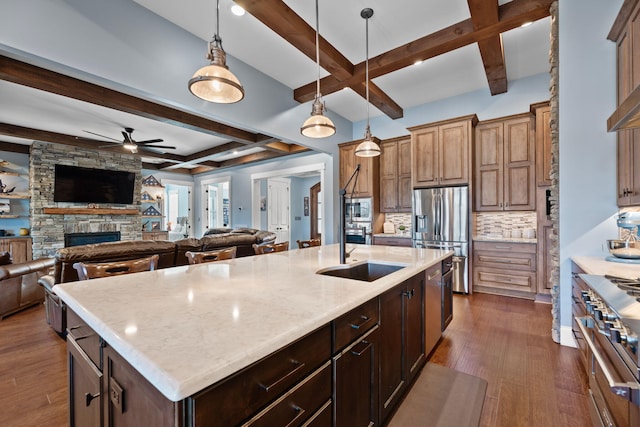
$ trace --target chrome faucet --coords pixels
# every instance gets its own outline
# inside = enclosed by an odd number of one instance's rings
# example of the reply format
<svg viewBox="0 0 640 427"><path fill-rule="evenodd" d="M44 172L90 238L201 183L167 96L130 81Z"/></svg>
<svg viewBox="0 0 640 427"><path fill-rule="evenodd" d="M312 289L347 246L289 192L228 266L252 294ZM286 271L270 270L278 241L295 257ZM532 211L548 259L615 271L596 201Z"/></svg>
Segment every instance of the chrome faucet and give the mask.
<svg viewBox="0 0 640 427"><path fill-rule="evenodd" d="M346 207L346 202L345 197L347 192L346 190L350 183L355 177L354 185L352 191L352 197L356 186L360 169L360 165L359 163L345 185L345 187L339 190L340 202L340 212L339 225L340 231L339 235L340 253L340 264L346 264L346 259L356 248L352 248L347 254L346 249L346 225L345 221Z"/></svg>

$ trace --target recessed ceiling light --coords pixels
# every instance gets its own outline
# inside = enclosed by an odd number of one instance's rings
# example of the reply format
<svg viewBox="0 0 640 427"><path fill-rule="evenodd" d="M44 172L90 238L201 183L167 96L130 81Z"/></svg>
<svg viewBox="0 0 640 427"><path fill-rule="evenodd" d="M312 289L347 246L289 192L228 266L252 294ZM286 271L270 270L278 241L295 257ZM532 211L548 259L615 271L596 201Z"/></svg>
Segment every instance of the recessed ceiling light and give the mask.
<svg viewBox="0 0 640 427"><path fill-rule="evenodd" d="M524 23L521 25L521 29L522 28L526 27L532 24L534 22L529 21Z"/></svg>
<svg viewBox="0 0 640 427"><path fill-rule="evenodd" d="M419 65L423 63L423 60L416 60L414 63L414 65Z"/></svg>
<svg viewBox="0 0 640 427"><path fill-rule="evenodd" d="M240 6L236 4L235 4L231 6L231 12L237 16L242 16L245 14L245 10Z"/></svg>

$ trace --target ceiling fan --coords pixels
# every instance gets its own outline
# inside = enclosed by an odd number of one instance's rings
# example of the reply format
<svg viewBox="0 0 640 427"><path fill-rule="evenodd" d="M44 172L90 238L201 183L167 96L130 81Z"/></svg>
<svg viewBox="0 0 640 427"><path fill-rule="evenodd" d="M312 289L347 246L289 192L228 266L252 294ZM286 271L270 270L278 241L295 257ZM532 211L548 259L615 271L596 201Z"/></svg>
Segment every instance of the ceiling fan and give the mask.
<svg viewBox="0 0 640 427"><path fill-rule="evenodd" d="M152 151L163 152L156 149L175 149L175 146L159 145L151 145L159 142L163 142L163 139L155 139L140 141L135 141L132 137L133 128L127 127L121 132L124 138L122 141L117 139L86 130L84 132L99 136L107 139L115 141L115 143L120 144L126 149L130 150L133 153L137 153L139 149L145 151ZM109 141L108 140L109 144L114 144ZM109 145L101 147L108 147Z"/></svg>

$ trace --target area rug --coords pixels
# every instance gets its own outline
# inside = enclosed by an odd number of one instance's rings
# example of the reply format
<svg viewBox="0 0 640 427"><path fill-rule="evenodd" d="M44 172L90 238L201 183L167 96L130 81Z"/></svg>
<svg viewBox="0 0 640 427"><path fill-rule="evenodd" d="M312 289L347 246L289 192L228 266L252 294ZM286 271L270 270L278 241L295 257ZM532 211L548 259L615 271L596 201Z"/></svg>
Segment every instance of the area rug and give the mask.
<svg viewBox="0 0 640 427"><path fill-rule="evenodd" d="M409 392L388 425L390 427L457 427L478 426L480 419L487 387L487 381L478 377L456 371L452 369L431 363L427 363Z"/></svg>

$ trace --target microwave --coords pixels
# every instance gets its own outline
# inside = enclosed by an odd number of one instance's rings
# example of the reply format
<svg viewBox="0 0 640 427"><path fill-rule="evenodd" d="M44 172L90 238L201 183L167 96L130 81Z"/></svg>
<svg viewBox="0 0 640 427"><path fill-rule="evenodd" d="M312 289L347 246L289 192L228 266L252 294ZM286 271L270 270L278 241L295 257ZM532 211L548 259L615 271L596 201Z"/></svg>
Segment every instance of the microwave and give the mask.
<svg viewBox="0 0 640 427"><path fill-rule="evenodd" d="M372 222L372 198L353 198L348 200L347 198L345 208L346 223L355 222Z"/></svg>

